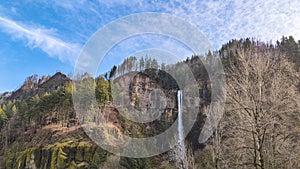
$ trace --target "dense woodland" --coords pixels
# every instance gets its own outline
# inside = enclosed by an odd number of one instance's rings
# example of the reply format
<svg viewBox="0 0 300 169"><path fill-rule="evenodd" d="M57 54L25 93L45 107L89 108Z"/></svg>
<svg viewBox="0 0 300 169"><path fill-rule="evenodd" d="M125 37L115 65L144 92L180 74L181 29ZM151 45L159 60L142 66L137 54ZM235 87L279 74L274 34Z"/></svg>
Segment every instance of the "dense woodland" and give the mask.
<svg viewBox="0 0 300 169"><path fill-rule="evenodd" d="M207 168L215 169L236 168L274 169L281 168L300 168L300 87L299 83L300 59L300 41L296 42L291 36L283 38L274 44L262 42L251 39L232 40L217 51L208 52L205 56L195 56L173 65L167 65L147 56L140 58L133 56L126 58L122 64L113 66L111 70L95 79L87 74L79 75L74 81L84 81L82 88L88 81L93 88L100 112L96 112L93 104L88 101L82 103L90 111L89 116L76 116L72 99L72 81L62 73L55 74L55 78L48 76L38 77L34 75L27 78L20 89L10 94L1 95L0 110L0 168L30 168L35 165L39 168L110 168L125 168L129 169L156 168ZM168 128L177 119L177 107L169 108L160 119L153 122L142 124L135 123L117 114L113 104L118 102L114 96L114 92L122 93L122 86L113 84L112 82L131 72L140 72L140 79L156 84L148 88L159 86L171 97L178 88L175 80L164 71L172 71L179 75L183 72L178 68L181 64L187 64L191 69L196 80L201 99L199 113L195 124L186 139L187 155L186 161L179 161L174 157L177 151L176 147L171 151L154 157L143 159L135 159L115 156L95 145L80 128L79 122L86 121L97 123L97 114L102 113L113 123L112 130L116 132L121 132L133 137L144 137L158 134ZM211 100L210 95L211 84L204 65L213 63L217 59L221 59L223 64L227 83L226 90L226 103L225 112L212 137L204 144L198 143L198 137L207 114ZM135 108L141 111L146 111L147 107L142 97L147 96L145 90L139 93L133 90L138 84L134 84L130 91L130 98ZM179 81L186 81L183 75ZM76 90L81 90L79 86ZM140 83L138 79L136 83Z"/></svg>

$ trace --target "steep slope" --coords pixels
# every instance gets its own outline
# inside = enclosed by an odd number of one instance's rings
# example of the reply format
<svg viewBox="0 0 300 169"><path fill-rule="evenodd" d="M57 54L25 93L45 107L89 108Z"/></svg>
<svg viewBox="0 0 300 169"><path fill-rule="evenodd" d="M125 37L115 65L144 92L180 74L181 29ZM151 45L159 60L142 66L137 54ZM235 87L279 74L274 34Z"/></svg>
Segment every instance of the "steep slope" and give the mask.
<svg viewBox="0 0 300 169"><path fill-rule="evenodd" d="M51 92L58 88L59 87L64 85L71 80L67 76L60 72L57 72L56 74L50 77L48 76L44 76L39 79L38 79L37 75L35 75L28 77L22 86L17 90L13 92L12 93L9 97L7 97L8 100L21 99L27 99L35 95L35 94L42 95L47 92Z"/></svg>

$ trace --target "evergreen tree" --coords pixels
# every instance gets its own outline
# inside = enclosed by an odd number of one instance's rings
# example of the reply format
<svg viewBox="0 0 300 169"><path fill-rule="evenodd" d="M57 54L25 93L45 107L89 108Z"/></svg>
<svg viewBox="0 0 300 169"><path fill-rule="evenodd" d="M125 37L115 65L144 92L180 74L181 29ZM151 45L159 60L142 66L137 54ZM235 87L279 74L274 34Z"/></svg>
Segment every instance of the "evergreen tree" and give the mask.
<svg viewBox="0 0 300 169"><path fill-rule="evenodd" d="M140 70L144 69L144 66L145 62L143 57L141 57L140 60L139 64L140 62Z"/></svg>

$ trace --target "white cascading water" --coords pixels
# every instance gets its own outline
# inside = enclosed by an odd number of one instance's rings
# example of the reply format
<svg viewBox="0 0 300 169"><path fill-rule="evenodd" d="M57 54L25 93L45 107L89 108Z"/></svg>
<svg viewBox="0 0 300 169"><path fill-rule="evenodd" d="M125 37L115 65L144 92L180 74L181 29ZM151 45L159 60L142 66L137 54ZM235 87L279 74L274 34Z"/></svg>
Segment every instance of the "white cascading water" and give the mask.
<svg viewBox="0 0 300 169"><path fill-rule="evenodd" d="M179 160L180 158L182 162L184 167L185 167L185 159L186 155L185 153L184 136L183 137L184 133L183 123L182 114L182 91L179 90L177 94L178 102L178 143L180 152L179 156Z"/></svg>

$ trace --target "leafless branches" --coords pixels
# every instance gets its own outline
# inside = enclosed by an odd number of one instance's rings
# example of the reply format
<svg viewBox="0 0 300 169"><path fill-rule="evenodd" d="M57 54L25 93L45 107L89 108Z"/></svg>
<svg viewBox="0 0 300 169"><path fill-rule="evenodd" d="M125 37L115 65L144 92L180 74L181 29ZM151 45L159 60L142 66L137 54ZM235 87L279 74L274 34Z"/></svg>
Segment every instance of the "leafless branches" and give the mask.
<svg viewBox="0 0 300 169"><path fill-rule="evenodd" d="M296 87L299 82L299 77L293 68L292 64L288 62L285 55L272 48L263 47L257 48L256 47L245 49L236 49L235 62L231 62L225 67L227 76L227 102L225 114L219 126L214 135L213 145L215 164L215 168L229 168L225 166L232 168L254 168L258 169L271 168L299 168L299 161L295 159L300 157L298 149L299 141L299 133L300 129L299 124L299 94Z"/></svg>

